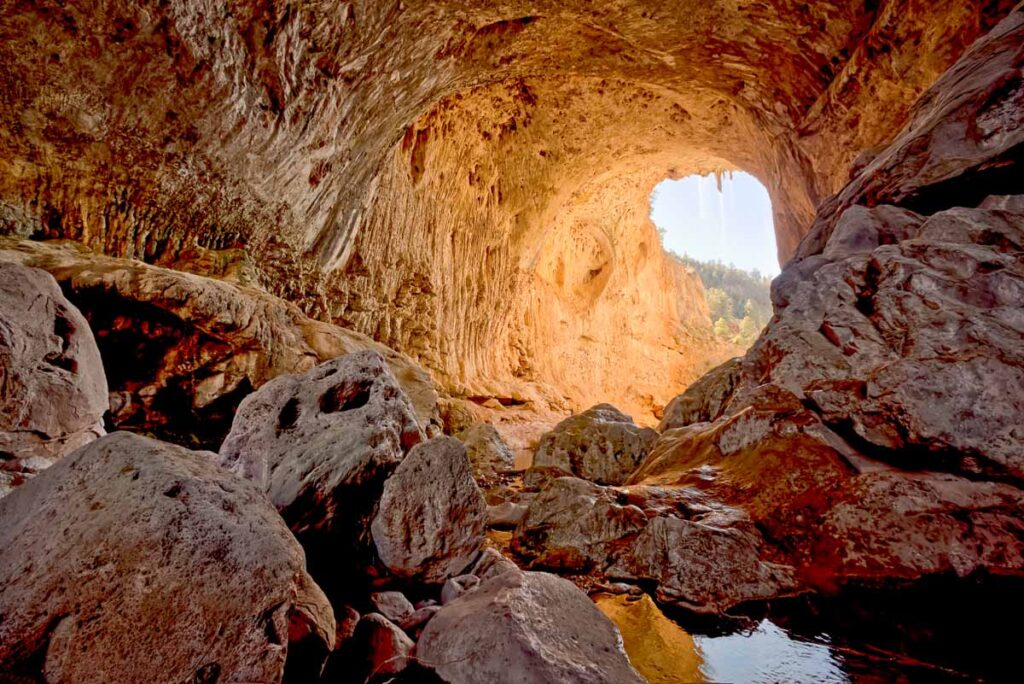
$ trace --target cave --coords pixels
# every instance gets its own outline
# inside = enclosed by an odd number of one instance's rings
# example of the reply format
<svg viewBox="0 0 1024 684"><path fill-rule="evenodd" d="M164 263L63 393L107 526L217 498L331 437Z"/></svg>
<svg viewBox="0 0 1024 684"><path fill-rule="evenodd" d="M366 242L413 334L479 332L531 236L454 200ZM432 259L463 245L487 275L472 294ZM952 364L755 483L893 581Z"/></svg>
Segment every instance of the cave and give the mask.
<svg viewBox="0 0 1024 684"><path fill-rule="evenodd" d="M1012 0L803 2L770 0L572 2L201 0L68 2L27 0L0 9L0 545L0 651L0 668L39 681L135 681L153 661L158 681L626 681L819 679L1003 678L1011 652L999 629L964 630L1024 593L1024 356L1024 155L1024 9ZM758 260L704 253L668 234L654 197L692 179L719 201L762 210L728 243ZM119 670L103 670L99 654L115 643L125 656ZM66 599L79 568L89 568L80 602ZM217 642L205 653L181 634L185 628ZM886 606L899 616L892 628L864 607ZM154 636L178 613L173 639ZM946 617L929 607L941 595L952 609ZM672 212L705 214L691 199ZM239 600L218 599L224 583Z"/></svg>

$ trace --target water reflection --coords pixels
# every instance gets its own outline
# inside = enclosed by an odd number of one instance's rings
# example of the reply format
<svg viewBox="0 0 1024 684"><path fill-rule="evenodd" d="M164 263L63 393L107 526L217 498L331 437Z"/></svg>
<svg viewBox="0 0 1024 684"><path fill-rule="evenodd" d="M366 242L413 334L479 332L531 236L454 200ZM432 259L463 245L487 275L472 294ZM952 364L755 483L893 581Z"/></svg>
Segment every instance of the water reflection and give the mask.
<svg viewBox="0 0 1024 684"><path fill-rule="evenodd" d="M754 682L758 683L791 682L818 682L824 684L841 684L851 681L827 644L797 640L769 620L764 618L752 631L721 636L695 636L694 641L703 658L701 673L707 682Z"/></svg>
<svg viewBox="0 0 1024 684"><path fill-rule="evenodd" d="M619 628L625 648L637 670L652 684L699 682L720 682L760 684L795 683L846 684L919 683L943 683L986 680L985 675L978 678L953 670L919 661L875 646L865 645L855 648L834 641L821 631L795 633L766 617L752 623L753 627L722 634L691 634L664 614L649 597L604 594L595 597L596 604ZM788 623L794 616L781 616Z"/></svg>

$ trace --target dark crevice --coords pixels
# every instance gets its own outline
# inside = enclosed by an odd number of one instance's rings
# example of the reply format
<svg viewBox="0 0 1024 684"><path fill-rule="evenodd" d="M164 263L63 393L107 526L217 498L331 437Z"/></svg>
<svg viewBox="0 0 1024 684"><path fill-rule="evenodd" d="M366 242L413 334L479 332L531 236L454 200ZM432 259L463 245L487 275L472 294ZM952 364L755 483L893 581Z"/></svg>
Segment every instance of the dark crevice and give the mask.
<svg viewBox="0 0 1024 684"><path fill-rule="evenodd" d="M326 414L357 409L366 405L370 397L370 385L366 383L350 383L346 382L330 388L321 396L319 403L321 411Z"/></svg>

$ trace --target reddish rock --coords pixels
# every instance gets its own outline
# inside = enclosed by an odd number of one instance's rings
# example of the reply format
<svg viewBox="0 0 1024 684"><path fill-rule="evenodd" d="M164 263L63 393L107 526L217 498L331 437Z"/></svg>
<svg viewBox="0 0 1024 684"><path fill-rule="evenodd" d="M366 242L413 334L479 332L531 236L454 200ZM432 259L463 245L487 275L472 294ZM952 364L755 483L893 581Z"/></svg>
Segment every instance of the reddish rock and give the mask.
<svg viewBox="0 0 1024 684"><path fill-rule="evenodd" d="M245 396L279 375L306 372L322 361L365 349L379 352L414 406L420 424L428 426L437 414L437 392L429 375L409 358L352 331L308 318L294 305L256 288L88 252L73 243L21 242L0 237L0 261L14 261L51 272L74 305L81 309L94 332L109 375L111 421L120 428L145 432L180 444L216 450L228 433L235 410Z"/></svg>

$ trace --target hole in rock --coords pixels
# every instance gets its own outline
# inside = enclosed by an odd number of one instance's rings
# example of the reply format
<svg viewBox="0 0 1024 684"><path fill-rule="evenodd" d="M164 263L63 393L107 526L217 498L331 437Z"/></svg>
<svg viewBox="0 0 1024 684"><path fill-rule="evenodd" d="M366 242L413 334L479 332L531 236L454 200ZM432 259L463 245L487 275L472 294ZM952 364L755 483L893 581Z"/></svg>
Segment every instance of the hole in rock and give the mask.
<svg viewBox="0 0 1024 684"><path fill-rule="evenodd" d="M366 405L369 401L370 389L368 385L360 384L342 383L327 390L320 398L320 408L323 413L331 413L356 409Z"/></svg>
<svg viewBox="0 0 1024 684"><path fill-rule="evenodd" d="M651 193L651 220L657 226L664 250L673 258L700 275L716 340L724 347L734 347L737 355L754 342L771 317L770 282L780 271L771 203L767 190L754 176L740 171L663 180Z"/></svg>

